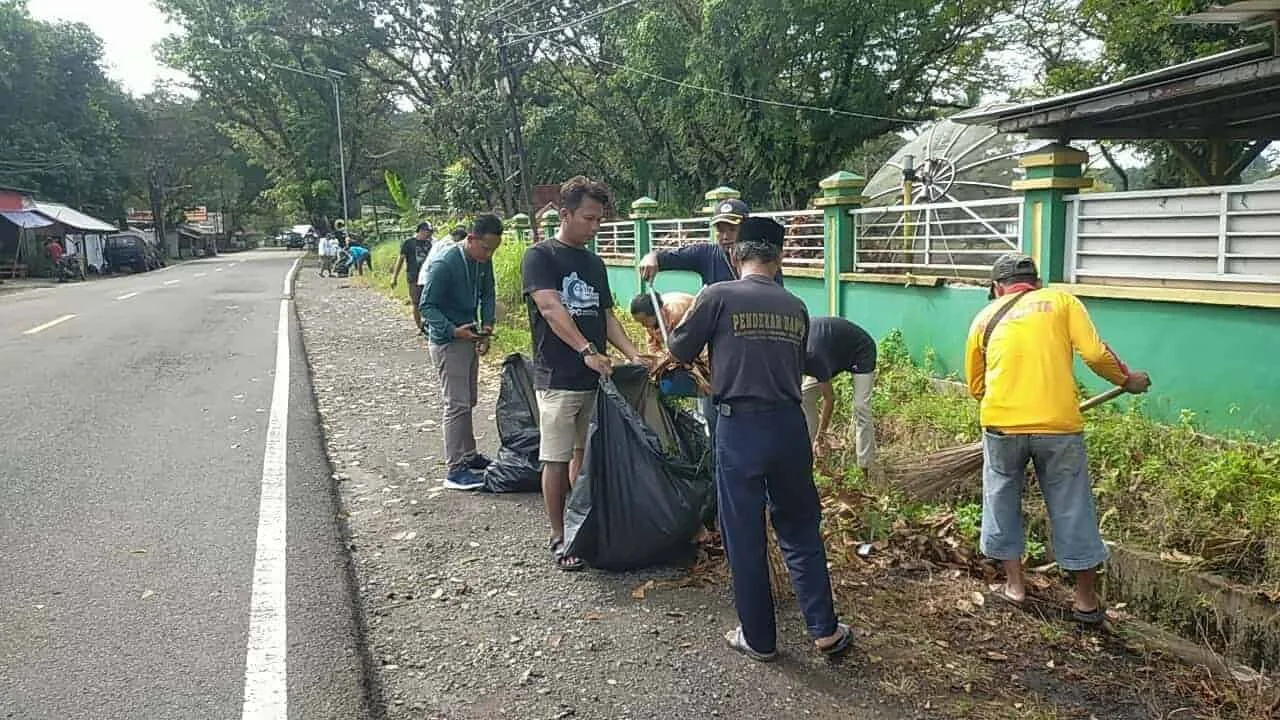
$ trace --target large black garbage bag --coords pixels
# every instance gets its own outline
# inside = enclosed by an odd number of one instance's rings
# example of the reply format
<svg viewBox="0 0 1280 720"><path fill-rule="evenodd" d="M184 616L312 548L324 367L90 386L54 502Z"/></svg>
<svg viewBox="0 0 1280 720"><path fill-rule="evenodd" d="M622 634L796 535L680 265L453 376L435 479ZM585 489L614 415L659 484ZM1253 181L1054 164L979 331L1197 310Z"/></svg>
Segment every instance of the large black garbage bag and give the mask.
<svg viewBox="0 0 1280 720"><path fill-rule="evenodd" d="M623 570L680 562L687 559L713 489L706 436L696 418L661 401L643 366L623 366L615 368L612 380L602 382L585 453L583 468L568 501L565 518L567 552L598 569Z"/></svg>
<svg viewBox="0 0 1280 720"><path fill-rule="evenodd" d="M540 438L537 402L529 360L519 353L513 353L503 360L500 389L495 411L497 427L501 445L497 456L484 472L484 490L495 493L538 492L541 488L539 449Z"/></svg>

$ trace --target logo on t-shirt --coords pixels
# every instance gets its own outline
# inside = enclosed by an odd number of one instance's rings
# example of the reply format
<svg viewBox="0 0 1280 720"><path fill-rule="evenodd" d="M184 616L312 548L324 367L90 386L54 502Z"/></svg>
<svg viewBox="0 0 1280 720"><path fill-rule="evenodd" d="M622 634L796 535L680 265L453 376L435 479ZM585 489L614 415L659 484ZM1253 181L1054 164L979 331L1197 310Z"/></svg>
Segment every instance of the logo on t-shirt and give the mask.
<svg viewBox="0 0 1280 720"><path fill-rule="evenodd" d="M594 314L599 306L599 292L588 283L580 278L576 271L563 278L561 297L562 303L571 316Z"/></svg>

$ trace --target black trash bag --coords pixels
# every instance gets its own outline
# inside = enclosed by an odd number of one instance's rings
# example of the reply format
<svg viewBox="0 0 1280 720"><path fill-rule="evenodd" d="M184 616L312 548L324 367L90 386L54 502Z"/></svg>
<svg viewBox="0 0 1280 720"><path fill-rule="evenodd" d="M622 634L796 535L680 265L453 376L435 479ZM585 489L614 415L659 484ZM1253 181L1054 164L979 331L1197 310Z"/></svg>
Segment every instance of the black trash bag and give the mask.
<svg viewBox="0 0 1280 720"><path fill-rule="evenodd" d="M624 570L682 562L690 558L694 540L713 490L706 436L696 418L661 401L643 366L615 367L612 380L601 383L582 468L565 510L566 552L599 569Z"/></svg>
<svg viewBox="0 0 1280 720"><path fill-rule="evenodd" d="M500 389L495 412L500 444L498 455L483 472L484 491L498 493L539 492L541 488L539 449L540 437L537 402L529 360L521 354L513 353L503 360Z"/></svg>

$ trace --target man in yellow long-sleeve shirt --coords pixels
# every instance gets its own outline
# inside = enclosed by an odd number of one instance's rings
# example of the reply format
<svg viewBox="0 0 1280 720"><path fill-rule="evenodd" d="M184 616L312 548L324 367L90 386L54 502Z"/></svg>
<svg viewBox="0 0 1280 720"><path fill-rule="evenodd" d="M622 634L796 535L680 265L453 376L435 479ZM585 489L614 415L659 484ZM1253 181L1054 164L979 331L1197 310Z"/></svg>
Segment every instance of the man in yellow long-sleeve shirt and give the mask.
<svg viewBox="0 0 1280 720"><path fill-rule="evenodd" d="M1151 384L1146 373L1129 370L1100 338L1081 302L1075 296L1053 288L1042 288L1034 261L1022 254L1007 254L998 259L992 270L995 301L979 313L970 327L964 355L969 392L979 400L984 449L983 498L980 550L987 556L1002 561L1007 581L991 588L997 596L1017 604L1026 599L1022 559L1024 548L1021 501L1027 463L1034 465L1051 523L1055 558L1060 568L1075 573L1074 617L1081 623L1100 624L1106 615L1096 592L1096 568L1106 559L1090 484L1073 368L1073 349L1095 374L1133 393L1144 393Z"/></svg>

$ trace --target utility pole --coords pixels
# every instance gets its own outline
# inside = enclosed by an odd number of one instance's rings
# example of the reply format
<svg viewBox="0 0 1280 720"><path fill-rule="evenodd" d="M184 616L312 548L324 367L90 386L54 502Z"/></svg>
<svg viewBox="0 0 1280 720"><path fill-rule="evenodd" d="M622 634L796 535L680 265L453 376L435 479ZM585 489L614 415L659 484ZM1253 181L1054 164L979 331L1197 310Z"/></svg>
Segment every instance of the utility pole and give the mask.
<svg viewBox="0 0 1280 720"><path fill-rule="evenodd" d="M341 193L343 206L344 230L350 234L350 225L348 205L347 185L340 99L339 79L347 77L346 73L330 68L325 68L325 74L313 72L272 62L269 65L278 69L329 81L334 96L335 112L339 149Z"/></svg>
<svg viewBox="0 0 1280 720"><path fill-rule="evenodd" d="M517 205L517 209L532 212L532 196L522 130L522 120L517 97L518 88L516 75L509 61L501 19L497 19L497 47L500 70L501 82L505 91L509 113L510 131L516 155L516 171L519 177L520 201Z"/></svg>

